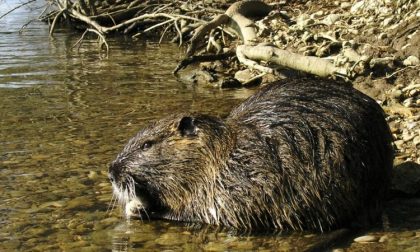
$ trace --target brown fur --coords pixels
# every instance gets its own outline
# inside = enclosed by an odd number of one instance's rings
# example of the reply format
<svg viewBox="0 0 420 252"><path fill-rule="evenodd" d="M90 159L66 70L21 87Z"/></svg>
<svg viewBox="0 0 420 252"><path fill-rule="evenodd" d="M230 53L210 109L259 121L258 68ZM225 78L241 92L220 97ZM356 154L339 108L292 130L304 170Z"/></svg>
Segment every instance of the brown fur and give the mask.
<svg viewBox="0 0 420 252"><path fill-rule="evenodd" d="M150 217L192 222L201 222L244 229L264 229L325 230L346 226L355 219L373 221L378 218L383 200L388 189L393 157L390 132L381 109L375 101L350 87L328 81L303 79L278 82L267 86L240 105L224 120L214 117L196 114L182 114L163 119L142 130L131 140L110 167L110 177L116 193L126 205L132 199L140 200L139 214Z"/></svg>

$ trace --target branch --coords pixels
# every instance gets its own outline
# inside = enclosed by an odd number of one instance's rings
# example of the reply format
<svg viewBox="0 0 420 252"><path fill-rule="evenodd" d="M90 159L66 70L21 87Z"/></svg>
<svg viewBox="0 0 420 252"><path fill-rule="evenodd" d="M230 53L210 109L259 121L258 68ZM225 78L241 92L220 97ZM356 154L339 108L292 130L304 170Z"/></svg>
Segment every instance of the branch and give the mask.
<svg viewBox="0 0 420 252"><path fill-rule="evenodd" d="M274 70L270 68L261 66L256 63L255 60L261 60L277 64L277 65L287 67L296 70L302 71L323 77L330 76L342 76L347 77L348 75L346 69L334 66L334 64L328 60L321 58L310 56L305 56L277 48L273 46L260 46L239 45L236 50L239 61L248 66L269 73Z"/></svg>
<svg viewBox="0 0 420 252"><path fill-rule="evenodd" d="M36 1L37 0L30 0L28 1L23 3L15 7L8 11L4 14L0 16L0 20L1 19L12 12L24 6Z"/></svg>
<svg viewBox="0 0 420 252"><path fill-rule="evenodd" d="M191 40L191 44L187 51L186 55L187 57L193 55L197 49L198 45L205 35L210 31L218 26L225 24L234 29L241 38L244 44L252 44L256 37L256 28L254 23L249 17L261 16L265 16L272 10L272 6L268 5L262 1L254 0L243 0L245 1L240 1L233 4L227 9L225 13L217 16L212 20L198 28L195 33Z"/></svg>

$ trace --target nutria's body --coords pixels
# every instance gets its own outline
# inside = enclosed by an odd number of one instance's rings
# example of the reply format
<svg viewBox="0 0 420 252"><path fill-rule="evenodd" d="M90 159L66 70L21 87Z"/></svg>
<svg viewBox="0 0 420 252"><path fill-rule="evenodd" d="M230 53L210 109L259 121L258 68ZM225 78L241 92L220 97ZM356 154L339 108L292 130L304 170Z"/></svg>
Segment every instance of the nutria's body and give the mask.
<svg viewBox="0 0 420 252"><path fill-rule="evenodd" d="M163 119L141 131L131 140L110 167L110 176L115 192L126 205L128 214L132 215L133 202L138 214L149 217L185 221L201 222L246 229L301 229L324 230L345 226L356 219L375 220L379 215L381 205L389 185L393 157L390 133L381 108L375 101L352 88L329 81L304 79L283 81L267 86L233 110L225 120L213 117L195 114L182 114Z"/></svg>

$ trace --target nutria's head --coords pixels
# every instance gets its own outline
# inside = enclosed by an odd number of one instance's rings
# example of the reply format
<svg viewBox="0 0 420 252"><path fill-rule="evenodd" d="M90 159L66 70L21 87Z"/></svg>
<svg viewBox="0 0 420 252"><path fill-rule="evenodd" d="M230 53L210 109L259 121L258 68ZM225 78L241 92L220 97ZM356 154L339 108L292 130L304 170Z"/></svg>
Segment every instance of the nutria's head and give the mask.
<svg viewBox="0 0 420 252"><path fill-rule="evenodd" d="M127 218L133 215L145 218L160 218L187 221L203 221L203 214L207 215L207 206L212 204L212 197L209 193L214 185L214 180L220 166L214 162L223 162L221 155L228 129L220 119L201 115L176 115L157 122L144 129L131 139L109 168L109 176L115 193L125 207Z"/></svg>

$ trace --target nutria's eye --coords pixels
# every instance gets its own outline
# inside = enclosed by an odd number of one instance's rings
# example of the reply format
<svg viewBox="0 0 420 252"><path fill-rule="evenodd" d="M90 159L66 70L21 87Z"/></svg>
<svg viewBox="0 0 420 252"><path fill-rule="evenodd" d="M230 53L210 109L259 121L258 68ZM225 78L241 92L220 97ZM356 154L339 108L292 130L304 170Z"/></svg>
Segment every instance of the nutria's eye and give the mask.
<svg viewBox="0 0 420 252"><path fill-rule="evenodd" d="M150 148L153 144L153 142L151 141L146 141L146 143L145 141L141 147L142 150L146 150Z"/></svg>

